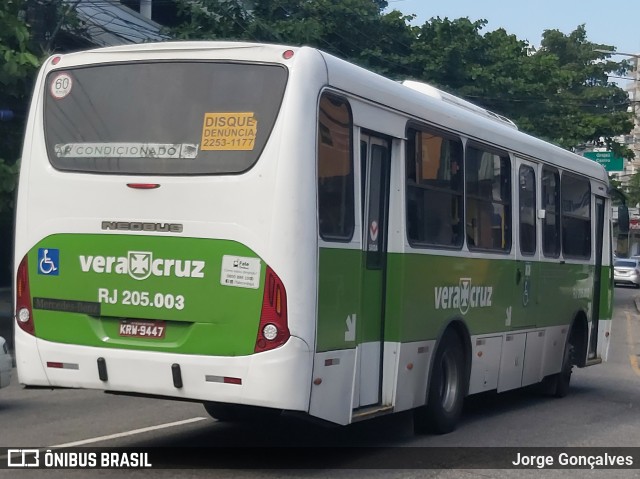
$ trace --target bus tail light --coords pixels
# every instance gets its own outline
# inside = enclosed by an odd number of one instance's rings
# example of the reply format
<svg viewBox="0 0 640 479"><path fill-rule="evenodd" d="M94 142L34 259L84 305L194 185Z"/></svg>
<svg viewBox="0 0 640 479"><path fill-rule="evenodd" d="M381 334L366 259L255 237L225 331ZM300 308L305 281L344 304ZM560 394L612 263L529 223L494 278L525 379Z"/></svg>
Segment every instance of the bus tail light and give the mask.
<svg viewBox="0 0 640 479"><path fill-rule="evenodd" d="M256 343L254 351L257 353L273 349L283 345L289 339L290 335L288 327L286 291L284 285L280 279L271 268L267 266L265 278L265 284L261 314Z"/></svg>
<svg viewBox="0 0 640 479"><path fill-rule="evenodd" d="M32 335L35 335L35 328L33 320L31 300L28 273L28 265L27 256L25 256L18 267L16 285L16 321L19 327L26 332Z"/></svg>

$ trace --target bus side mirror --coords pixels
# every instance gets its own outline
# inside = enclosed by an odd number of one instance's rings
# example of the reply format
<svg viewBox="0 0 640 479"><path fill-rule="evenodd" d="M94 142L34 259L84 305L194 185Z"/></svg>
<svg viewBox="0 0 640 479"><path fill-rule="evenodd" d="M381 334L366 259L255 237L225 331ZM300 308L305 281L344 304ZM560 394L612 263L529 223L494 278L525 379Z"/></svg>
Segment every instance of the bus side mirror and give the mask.
<svg viewBox="0 0 640 479"><path fill-rule="evenodd" d="M618 208L618 232L621 234L625 234L629 233L630 224L628 207L625 205L619 205Z"/></svg>

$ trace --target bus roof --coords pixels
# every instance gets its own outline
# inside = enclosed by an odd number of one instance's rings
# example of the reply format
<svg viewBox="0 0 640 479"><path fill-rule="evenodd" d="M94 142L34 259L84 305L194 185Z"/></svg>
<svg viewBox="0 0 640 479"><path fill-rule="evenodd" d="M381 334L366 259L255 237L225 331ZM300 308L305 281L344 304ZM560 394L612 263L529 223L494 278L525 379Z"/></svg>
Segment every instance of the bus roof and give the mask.
<svg viewBox="0 0 640 479"><path fill-rule="evenodd" d="M608 184L609 180L606 170L598 163L528 134L518 130L510 120L432 86L415 82L399 83L337 58L323 52L327 64L329 81L332 86L403 112L433 125L463 134L473 139L506 149L521 156L537 159L558 167L592 177Z"/></svg>

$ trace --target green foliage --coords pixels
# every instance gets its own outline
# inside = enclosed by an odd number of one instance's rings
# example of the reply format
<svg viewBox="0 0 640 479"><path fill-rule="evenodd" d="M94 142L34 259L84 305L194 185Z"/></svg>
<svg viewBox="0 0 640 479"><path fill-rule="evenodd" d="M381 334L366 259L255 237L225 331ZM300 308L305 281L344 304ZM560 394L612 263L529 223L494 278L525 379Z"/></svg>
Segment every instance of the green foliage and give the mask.
<svg viewBox="0 0 640 479"><path fill-rule="evenodd" d="M38 57L29 49L30 35L28 25L23 21L25 2L21 0L0 0L0 86L0 108L13 108L20 105L28 96L30 87L30 81L39 65Z"/></svg>
<svg viewBox="0 0 640 479"><path fill-rule="evenodd" d="M2 88L1 96L21 97L23 93L22 85L33 73L39 64L38 57L28 50L30 35L27 25L21 18L24 14L25 2L21 0L0 0L0 84Z"/></svg>
<svg viewBox="0 0 640 479"><path fill-rule="evenodd" d="M178 0L183 22L173 33L179 38L219 38L313 46L396 79L412 78L432 84L510 118L524 131L569 149L588 146L606 146L625 158L633 158L633 152L612 140L615 136L628 133L633 126L627 93L609 80L609 74L623 76L629 69L629 63L609 61L609 55L593 51L614 48L588 42L584 24L567 35L555 30L545 30L541 47L537 51L528 43L501 29L485 33L486 20L433 18L418 27L410 23L415 18L396 11L383 12L387 2L371 0L257 0L252 2L237 0Z"/></svg>
<svg viewBox="0 0 640 479"><path fill-rule="evenodd" d="M593 51L607 47L586 41L586 29L581 25L569 35L565 35L555 29L544 32L541 50L535 54L556 64L548 83L549 87L547 106L541 112L544 121L535 124L536 132L544 137L553 139L566 148L585 143L597 144L602 138L611 143L614 136L630 131L633 127L632 116L627 112L629 105L628 94L608 80L608 72L624 73L626 65L603 60L608 55Z"/></svg>
<svg viewBox="0 0 640 479"><path fill-rule="evenodd" d="M13 111L16 117L12 122L0 122L0 218L10 216L13 208L14 194L17 176L17 161L21 147L26 109L30 95L32 79L39 64L38 56L29 48L31 38L28 24L23 20L26 6L25 0L0 0L0 109L8 109Z"/></svg>
<svg viewBox="0 0 640 479"><path fill-rule="evenodd" d="M14 207L14 199L19 167L19 162L9 164L0 158L0 217L2 217L10 214Z"/></svg>
<svg viewBox="0 0 640 479"><path fill-rule="evenodd" d="M173 30L174 36L179 39L189 39L193 40L204 39L210 40L215 39L241 39L245 37L248 21L248 15L244 7L243 2L235 0L222 1L212 0L177 0L177 6L178 10L177 15L181 24L179 28Z"/></svg>
<svg viewBox="0 0 640 479"><path fill-rule="evenodd" d="M382 73L393 75L409 54L413 37L408 22L414 17L403 15L396 11L386 14L381 14L388 2L377 0L280 0L257 0L253 2L234 0L177 0L180 25L171 31L174 37L180 39L225 39L313 46Z"/></svg>
<svg viewBox="0 0 640 479"><path fill-rule="evenodd" d="M38 59L29 49L30 34L27 24L23 21L25 4L23 0L0 0L0 109L7 109L16 112L22 110L28 101L29 80L33 75L38 64ZM10 280L12 228L14 194L17 177L17 162L23 130L23 117L22 121L0 122L0 284L7 284Z"/></svg>

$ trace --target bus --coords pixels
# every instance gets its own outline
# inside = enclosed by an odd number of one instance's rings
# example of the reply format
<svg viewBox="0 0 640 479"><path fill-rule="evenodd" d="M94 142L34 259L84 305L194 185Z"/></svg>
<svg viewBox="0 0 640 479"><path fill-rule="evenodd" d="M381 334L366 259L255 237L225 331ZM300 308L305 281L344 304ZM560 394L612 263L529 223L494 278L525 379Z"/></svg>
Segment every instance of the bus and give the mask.
<svg viewBox="0 0 640 479"><path fill-rule="evenodd" d="M235 42L171 42L113 47L51 56L39 71L28 119L19 181L15 241L15 344L19 382L27 387L96 389L118 394L202 402L210 415L221 420L241 419L250 413L286 412L339 425L403 411L412 411L416 432L448 433L458 425L465 396L541 384L551 395L566 396L573 368L595 365L606 359L612 318L611 207L608 178L603 166L519 131L512 121L421 82L391 80L314 48Z"/></svg>

